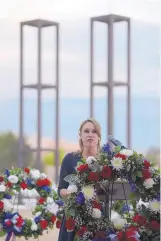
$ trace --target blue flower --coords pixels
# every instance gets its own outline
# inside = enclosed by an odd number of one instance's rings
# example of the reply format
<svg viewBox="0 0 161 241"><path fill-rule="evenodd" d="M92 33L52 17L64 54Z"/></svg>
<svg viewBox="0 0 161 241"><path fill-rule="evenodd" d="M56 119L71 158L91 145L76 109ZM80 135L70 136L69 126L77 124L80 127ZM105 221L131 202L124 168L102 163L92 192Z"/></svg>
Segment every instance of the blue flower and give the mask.
<svg viewBox="0 0 161 241"><path fill-rule="evenodd" d="M103 144L102 151L108 154L111 154L111 150L109 144L107 142L104 146Z"/></svg>
<svg viewBox="0 0 161 241"><path fill-rule="evenodd" d="M28 186L32 185L32 180L31 179L27 179L27 184Z"/></svg>
<svg viewBox="0 0 161 241"><path fill-rule="evenodd" d="M5 169L4 175L5 174L8 178L10 175L10 173L8 169Z"/></svg>
<svg viewBox="0 0 161 241"><path fill-rule="evenodd" d="M12 199L12 196L8 194L5 194L4 197L6 199Z"/></svg>
<svg viewBox="0 0 161 241"><path fill-rule="evenodd" d="M35 217L34 221L36 222L34 223L39 223L41 218L39 217L41 216L37 216L38 217Z"/></svg>
<svg viewBox="0 0 161 241"><path fill-rule="evenodd" d="M122 210L125 214L125 212L129 212L130 210L130 205L127 203L126 202L123 206Z"/></svg>
<svg viewBox="0 0 161 241"><path fill-rule="evenodd" d="M76 200L76 202L81 205L85 202L85 198L82 192L81 192L77 195Z"/></svg>
<svg viewBox="0 0 161 241"><path fill-rule="evenodd" d="M131 187L131 191L134 192L136 192L136 187L135 183L131 180L129 180L129 183Z"/></svg>
<svg viewBox="0 0 161 241"><path fill-rule="evenodd" d="M58 206L63 206L64 204L65 203L61 200L58 200L57 202L56 200L56 204L60 205Z"/></svg>
<svg viewBox="0 0 161 241"><path fill-rule="evenodd" d="M42 189L47 192L50 193L51 192L51 188L50 188L47 186L43 186Z"/></svg>

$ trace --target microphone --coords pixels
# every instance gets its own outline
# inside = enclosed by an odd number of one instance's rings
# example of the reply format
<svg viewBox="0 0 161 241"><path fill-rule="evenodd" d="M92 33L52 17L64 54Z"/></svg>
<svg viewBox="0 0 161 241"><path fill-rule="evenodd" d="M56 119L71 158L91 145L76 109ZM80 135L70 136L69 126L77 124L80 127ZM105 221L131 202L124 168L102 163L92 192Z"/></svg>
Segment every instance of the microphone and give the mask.
<svg viewBox="0 0 161 241"><path fill-rule="evenodd" d="M111 134L110 136L109 134L108 139L114 146L120 146L122 150L123 149L128 149L124 146L123 145L120 141L119 141L115 139Z"/></svg>

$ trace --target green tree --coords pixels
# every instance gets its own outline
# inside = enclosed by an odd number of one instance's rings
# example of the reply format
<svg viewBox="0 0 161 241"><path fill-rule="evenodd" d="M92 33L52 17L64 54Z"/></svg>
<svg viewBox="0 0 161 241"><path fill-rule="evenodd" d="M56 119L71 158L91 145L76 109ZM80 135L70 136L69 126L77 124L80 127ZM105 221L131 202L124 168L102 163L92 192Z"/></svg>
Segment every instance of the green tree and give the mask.
<svg viewBox="0 0 161 241"><path fill-rule="evenodd" d="M46 154L43 158L43 161L44 165L50 166L54 166L55 164L55 152L50 153ZM59 149L59 163L61 164L62 161L64 157L65 153L63 149Z"/></svg>
<svg viewBox="0 0 161 241"><path fill-rule="evenodd" d="M19 155L19 139L11 132L7 132L5 133L1 133L0 136L0 171L4 171L7 167L9 169L13 167L19 167L18 159ZM23 145L24 146L23 151L23 157L22 164L22 168L30 166L31 168L34 164L34 160L31 148L25 143L25 139Z"/></svg>

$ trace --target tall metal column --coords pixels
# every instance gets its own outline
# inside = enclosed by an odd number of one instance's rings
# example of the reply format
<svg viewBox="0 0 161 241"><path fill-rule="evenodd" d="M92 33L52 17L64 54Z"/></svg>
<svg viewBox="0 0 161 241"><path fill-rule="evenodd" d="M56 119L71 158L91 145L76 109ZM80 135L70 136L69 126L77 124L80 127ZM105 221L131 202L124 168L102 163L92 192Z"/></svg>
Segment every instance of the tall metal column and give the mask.
<svg viewBox="0 0 161 241"><path fill-rule="evenodd" d="M111 14L109 15L105 15L96 17L92 17L90 20L90 116L93 117L94 115L94 100L93 102L94 97L93 90L95 86L97 86L106 87L108 91L108 95L107 100L108 104L107 117L108 122L107 131L107 137L108 139L108 135L114 135L113 125L114 123L114 100L113 89L114 87L123 86L127 87L127 144L128 148L131 148L131 80L131 60L130 62L131 56L131 35L130 18L122 16ZM95 22L99 22L106 23L108 27L108 52L107 54L108 58L108 62L107 69L108 73L107 80L106 80L102 82L94 82L94 70L93 72L94 66L94 42L93 38L94 34L93 35L94 29L94 24ZM127 82L122 82L114 80L114 76L113 63L114 59L113 56L113 44L114 40L113 37L113 33L114 23L118 22L122 22L123 21L127 23Z"/></svg>
<svg viewBox="0 0 161 241"><path fill-rule="evenodd" d="M41 152L48 151L55 152L55 179L56 183L58 182L59 162L59 23L40 19L35 20L27 21L20 23L20 109L20 113L19 119L20 117L19 136L19 166L22 167L23 159L23 145L24 129L23 125L24 119L24 90L27 89L33 90L33 89L37 91L37 147L31 150L36 153L36 165L41 171ZM56 84L42 84L41 72L42 68L42 55L41 51L42 47L42 28L48 27L52 27L53 25L56 29ZM55 119L56 117L55 126L55 135L54 139L56 143L55 149L43 148L41 146L41 142L42 134L41 136L42 124L42 91L47 89L52 89L56 91L56 108ZM37 28L38 33L37 38L38 36L38 45L37 68L37 84L24 84L23 67L24 69L24 52L23 47L24 37L24 32L23 30L24 26L29 26Z"/></svg>

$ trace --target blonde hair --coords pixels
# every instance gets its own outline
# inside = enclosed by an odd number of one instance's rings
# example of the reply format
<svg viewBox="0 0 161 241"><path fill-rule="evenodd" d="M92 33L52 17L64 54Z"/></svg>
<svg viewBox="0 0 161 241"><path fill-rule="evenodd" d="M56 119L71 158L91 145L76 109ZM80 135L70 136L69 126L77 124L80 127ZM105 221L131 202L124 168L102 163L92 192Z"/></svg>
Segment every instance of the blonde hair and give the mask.
<svg viewBox="0 0 161 241"><path fill-rule="evenodd" d="M91 122L94 126L96 130L98 137L99 137L98 142L98 147L97 145L98 151L99 151L101 147L101 127L99 123L93 118L89 118L85 120L81 123L79 130L79 137L81 133L83 127L86 123ZM83 145L82 140L80 137L79 140L80 151L81 155L83 151Z"/></svg>

